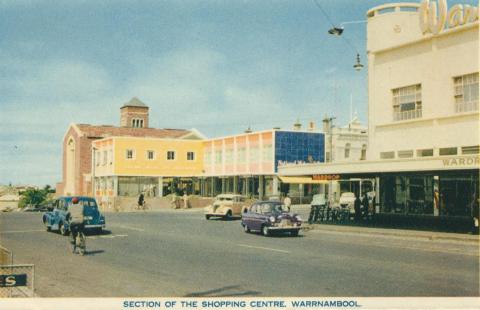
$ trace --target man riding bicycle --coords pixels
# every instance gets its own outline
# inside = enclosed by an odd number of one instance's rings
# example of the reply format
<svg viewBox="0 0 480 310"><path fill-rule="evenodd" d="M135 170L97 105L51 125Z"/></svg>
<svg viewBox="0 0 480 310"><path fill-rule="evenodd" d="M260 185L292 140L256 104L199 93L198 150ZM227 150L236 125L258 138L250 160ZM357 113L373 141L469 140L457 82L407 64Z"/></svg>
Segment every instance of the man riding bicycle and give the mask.
<svg viewBox="0 0 480 310"><path fill-rule="evenodd" d="M78 197L73 197L71 201L72 203L68 210L66 217L70 224L70 229L72 234L73 242L73 253L75 253L77 245L76 243L78 234L84 232L84 207L83 203L79 203Z"/></svg>

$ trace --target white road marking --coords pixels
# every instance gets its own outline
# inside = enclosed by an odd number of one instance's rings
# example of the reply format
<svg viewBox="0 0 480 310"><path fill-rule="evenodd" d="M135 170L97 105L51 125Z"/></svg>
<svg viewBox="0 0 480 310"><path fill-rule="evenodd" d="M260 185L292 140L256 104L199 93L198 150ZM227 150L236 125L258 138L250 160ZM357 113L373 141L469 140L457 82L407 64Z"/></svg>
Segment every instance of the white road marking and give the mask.
<svg viewBox="0 0 480 310"><path fill-rule="evenodd" d="M290 251L287 251L278 249L263 247L254 246L242 244L236 244L239 246L249 248L259 249L271 251L285 253L290 253Z"/></svg>
<svg viewBox="0 0 480 310"><path fill-rule="evenodd" d="M46 230L42 229L44 230L26 230L10 231L0 231L0 234L17 233L21 233L38 232L45 232Z"/></svg>
<svg viewBox="0 0 480 310"><path fill-rule="evenodd" d="M104 236L88 236L87 239L99 239L97 238L112 239L118 237L128 237L128 235L106 235Z"/></svg>
<svg viewBox="0 0 480 310"><path fill-rule="evenodd" d="M117 225L110 225L108 226L121 228L128 229L136 231L144 232L145 230L143 229L129 226Z"/></svg>

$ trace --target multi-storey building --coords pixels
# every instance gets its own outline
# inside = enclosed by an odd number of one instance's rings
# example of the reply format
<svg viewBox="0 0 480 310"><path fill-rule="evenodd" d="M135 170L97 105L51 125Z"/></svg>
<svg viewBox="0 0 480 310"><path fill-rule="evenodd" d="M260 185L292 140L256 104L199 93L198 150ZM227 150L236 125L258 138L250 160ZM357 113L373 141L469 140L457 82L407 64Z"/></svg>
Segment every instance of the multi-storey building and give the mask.
<svg viewBox="0 0 480 310"><path fill-rule="evenodd" d="M425 0L421 4L409 3L398 3L379 6L367 11L368 93L369 98L368 127L369 138L367 160L351 164L336 163L320 165L310 164L281 167L280 175L309 175L313 174L336 175L341 178L362 177L375 178L377 211L385 214L460 217L468 217L470 205L478 198L479 180L479 108L478 104L479 84L479 33L478 8L465 5L456 5L448 10L446 0L438 0L438 12Z"/></svg>

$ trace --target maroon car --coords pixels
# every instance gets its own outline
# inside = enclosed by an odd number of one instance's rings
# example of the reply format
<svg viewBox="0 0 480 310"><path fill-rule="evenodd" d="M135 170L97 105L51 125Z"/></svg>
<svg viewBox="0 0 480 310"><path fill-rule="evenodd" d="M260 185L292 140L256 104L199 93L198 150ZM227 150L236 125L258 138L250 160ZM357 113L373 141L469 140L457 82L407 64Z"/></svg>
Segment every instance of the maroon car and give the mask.
<svg viewBox="0 0 480 310"><path fill-rule="evenodd" d="M302 226L302 220L298 215L289 213L281 202L275 201L261 201L255 203L243 213L241 224L244 228L245 232L256 231L260 232L264 235L267 236L274 232L288 232L293 236L297 236Z"/></svg>

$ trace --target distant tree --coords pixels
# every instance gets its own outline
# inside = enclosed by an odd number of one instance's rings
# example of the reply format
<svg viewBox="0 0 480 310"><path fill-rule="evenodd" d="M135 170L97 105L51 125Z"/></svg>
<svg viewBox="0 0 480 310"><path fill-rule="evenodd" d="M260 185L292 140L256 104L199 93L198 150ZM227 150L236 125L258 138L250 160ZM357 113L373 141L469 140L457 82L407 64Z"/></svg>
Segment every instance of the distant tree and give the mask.
<svg viewBox="0 0 480 310"><path fill-rule="evenodd" d="M23 208L27 205L31 204L32 205L37 205L43 203L46 199L48 192L44 189L40 190L40 189L29 188L23 192L22 197L19 202L19 208Z"/></svg>

